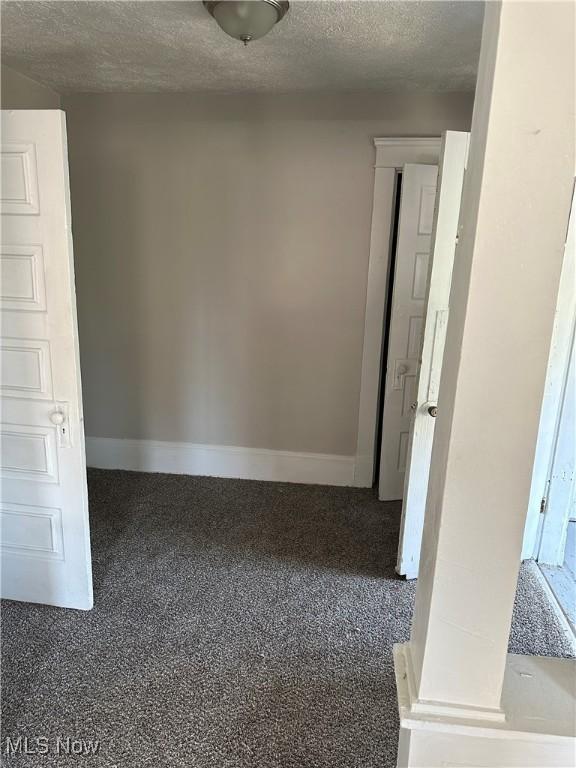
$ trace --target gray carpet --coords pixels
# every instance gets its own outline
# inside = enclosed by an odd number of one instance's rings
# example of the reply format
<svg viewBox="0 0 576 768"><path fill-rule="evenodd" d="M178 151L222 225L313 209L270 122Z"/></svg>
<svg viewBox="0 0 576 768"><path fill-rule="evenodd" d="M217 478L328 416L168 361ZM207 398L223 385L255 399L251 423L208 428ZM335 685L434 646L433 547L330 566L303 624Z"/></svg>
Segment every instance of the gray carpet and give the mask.
<svg viewBox="0 0 576 768"><path fill-rule="evenodd" d="M91 470L89 478L96 606L90 613L6 602L3 606L3 747L7 736L48 736L50 755L4 758L4 764L21 768L84 766L88 768L194 767L203 768L392 768L395 764L398 728L391 644L408 639L415 585L394 577L399 518L398 504L380 504L371 491L353 489ZM512 652L570 655L569 645L530 566L522 569L510 646ZM55 756L57 736L100 740L99 755L87 758Z"/></svg>

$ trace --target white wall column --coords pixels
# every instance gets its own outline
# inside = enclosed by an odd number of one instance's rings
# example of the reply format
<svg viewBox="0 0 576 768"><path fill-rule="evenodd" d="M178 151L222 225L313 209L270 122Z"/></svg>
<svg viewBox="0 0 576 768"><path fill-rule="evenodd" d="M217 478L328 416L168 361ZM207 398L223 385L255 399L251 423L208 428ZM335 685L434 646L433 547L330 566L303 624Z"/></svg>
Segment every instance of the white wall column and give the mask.
<svg viewBox="0 0 576 768"><path fill-rule="evenodd" d="M531 693L521 687L511 695L510 684L539 678L532 661L506 656L542 396L574 176L574 6L567 2L517 2L487 3L459 238L456 255L413 628L410 643L395 650L403 730L398 765L457 765L469 755L461 753L450 736L450 745L420 741L428 720L468 722L476 740L482 728L484 746L495 738L485 728L501 733L518 720L517 698L530 707ZM558 765L553 750L532 753L538 764L506 752L506 763L473 745L467 765ZM566 722L551 735L569 739ZM514 672L516 662L530 664L530 673Z"/></svg>

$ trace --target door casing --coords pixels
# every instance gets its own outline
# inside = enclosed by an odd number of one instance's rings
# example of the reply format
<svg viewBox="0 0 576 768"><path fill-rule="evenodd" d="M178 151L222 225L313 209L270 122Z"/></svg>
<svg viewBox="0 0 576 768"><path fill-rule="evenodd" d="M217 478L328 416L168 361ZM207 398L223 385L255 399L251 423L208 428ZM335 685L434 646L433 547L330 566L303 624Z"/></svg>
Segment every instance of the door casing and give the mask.
<svg viewBox="0 0 576 768"><path fill-rule="evenodd" d="M441 136L422 138L374 138L376 153L369 262L363 344L357 444L355 462L354 485L358 487L372 487L375 477L375 462L384 330L383 326L390 275L392 229L395 203L396 175L407 164L438 164L441 146Z"/></svg>

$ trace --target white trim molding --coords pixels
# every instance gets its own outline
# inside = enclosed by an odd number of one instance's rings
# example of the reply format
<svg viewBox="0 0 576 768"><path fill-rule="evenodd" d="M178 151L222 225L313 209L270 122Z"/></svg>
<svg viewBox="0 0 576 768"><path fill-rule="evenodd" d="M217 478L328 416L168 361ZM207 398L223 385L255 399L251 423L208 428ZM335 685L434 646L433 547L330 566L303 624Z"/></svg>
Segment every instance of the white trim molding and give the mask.
<svg viewBox="0 0 576 768"><path fill-rule="evenodd" d="M574 724L572 690L564 681L573 679L575 664L573 659L539 657L507 654L501 710L487 710L459 704L431 701L418 701L412 681L410 643L394 646L394 660L400 723L400 733L397 765L402 768L421 766L436 768L443 766L473 766L521 768L561 767L572 764L576 741Z"/></svg>
<svg viewBox="0 0 576 768"><path fill-rule="evenodd" d="M441 137L427 137L423 138L374 138L374 144L376 148L376 160L375 167L394 168L400 170L406 163L431 164L437 164L439 156L441 143Z"/></svg>
<svg viewBox="0 0 576 768"><path fill-rule="evenodd" d="M416 676L411 651L411 643L407 642L402 644L395 644L393 649L396 674L401 678L402 700L399 699L400 712L406 717L410 715L429 717L443 717L479 721L483 723L503 723L505 719L505 713L501 708L493 709L457 704L448 704L444 702L417 699Z"/></svg>
<svg viewBox="0 0 576 768"><path fill-rule="evenodd" d="M230 446L92 437L86 437L87 465L97 468L169 473L324 485L353 486L355 461L353 456L293 452Z"/></svg>
<svg viewBox="0 0 576 768"><path fill-rule="evenodd" d="M383 324L386 308L386 297L389 278L391 241L396 181L396 173L407 163L438 164L441 146L441 137L421 138L375 138L376 156L373 204L366 303L358 430L354 484L358 487L371 487L374 477L374 462L378 412L378 402L382 364Z"/></svg>

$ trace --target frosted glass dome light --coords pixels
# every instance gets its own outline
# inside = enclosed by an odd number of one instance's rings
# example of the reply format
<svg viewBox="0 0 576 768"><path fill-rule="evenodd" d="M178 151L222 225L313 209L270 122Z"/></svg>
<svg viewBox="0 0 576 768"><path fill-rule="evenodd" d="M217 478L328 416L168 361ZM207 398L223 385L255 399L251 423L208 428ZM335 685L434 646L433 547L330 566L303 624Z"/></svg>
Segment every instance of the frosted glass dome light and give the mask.
<svg viewBox="0 0 576 768"><path fill-rule="evenodd" d="M268 33L277 22L281 20L288 10L290 4L285 0L204 0L204 5L208 11L215 19L224 32L234 38L242 41L246 45L251 41L262 37Z"/></svg>

